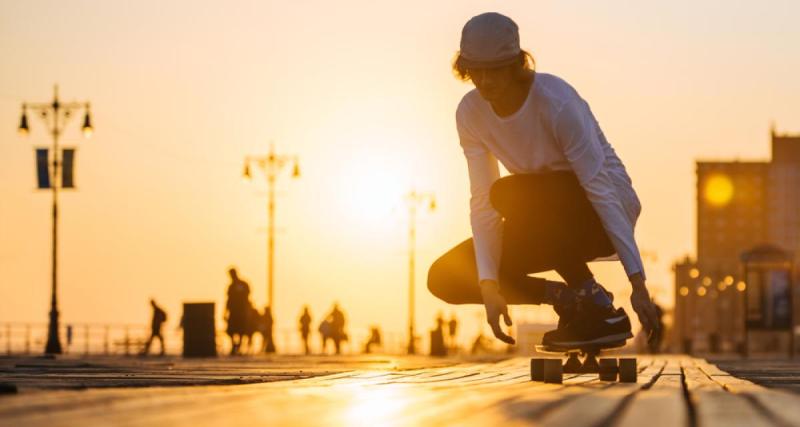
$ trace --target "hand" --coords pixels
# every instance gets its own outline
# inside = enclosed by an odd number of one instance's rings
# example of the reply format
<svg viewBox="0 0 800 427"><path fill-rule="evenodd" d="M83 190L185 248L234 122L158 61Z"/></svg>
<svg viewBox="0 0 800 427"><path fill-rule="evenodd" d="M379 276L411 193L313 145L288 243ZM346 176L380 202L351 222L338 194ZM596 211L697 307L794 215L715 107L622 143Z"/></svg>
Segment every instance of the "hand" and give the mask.
<svg viewBox="0 0 800 427"><path fill-rule="evenodd" d="M659 326L659 321L657 311L650 297L641 274L638 273L630 277L633 290L630 298L632 306L649 338L652 334Z"/></svg>
<svg viewBox="0 0 800 427"><path fill-rule="evenodd" d="M505 334L501 328L499 321L500 316L503 315L506 326L511 326L512 322L508 312L508 308L505 300L499 292L499 286L497 282L493 280L485 280L480 282L481 293L486 311L487 321L491 328L495 337L508 344L515 344L515 340L510 336Z"/></svg>

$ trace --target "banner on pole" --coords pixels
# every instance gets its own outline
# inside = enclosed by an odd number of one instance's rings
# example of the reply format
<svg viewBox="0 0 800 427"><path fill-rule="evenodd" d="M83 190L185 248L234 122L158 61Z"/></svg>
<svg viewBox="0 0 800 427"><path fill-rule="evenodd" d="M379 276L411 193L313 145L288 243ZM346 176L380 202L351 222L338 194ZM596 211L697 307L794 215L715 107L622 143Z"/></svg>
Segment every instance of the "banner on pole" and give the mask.
<svg viewBox="0 0 800 427"><path fill-rule="evenodd" d="M45 148L41 149L36 149L37 180L39 189L49 189L51 184L50 181L50 177L48 157L48 149Z"/></svg>
<svg viewBox="0 0 800 427"><path fill-rule="evenodd" d="M73 172L74 168L75 150L71 148L63 150L62 167L62 188L74 188L74 176Z"/></svg>

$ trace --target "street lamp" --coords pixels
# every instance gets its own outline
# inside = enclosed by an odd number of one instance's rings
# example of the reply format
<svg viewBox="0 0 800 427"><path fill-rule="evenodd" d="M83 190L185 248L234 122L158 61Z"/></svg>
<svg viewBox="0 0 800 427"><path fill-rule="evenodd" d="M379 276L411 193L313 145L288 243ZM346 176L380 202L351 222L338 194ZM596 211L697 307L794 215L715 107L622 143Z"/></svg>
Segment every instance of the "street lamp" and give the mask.
<svg viewBox="0 0 800 427"><path fill-rule="evenodd" d="M22 103L22 113L18 130L19 134L24 136L30 133L27 113L29 109L38 114L45 123L53 139L52 158L51 168L48 167L48 149L36 149L39 182L38 189L52 189L52 261L51 306L45 354L61 354L62 350L58 333L59 327L59 313L57 303L57 279L58 253L57 249L58 225L58 188L74 188L73 179L74 149L63 149L63 157L59 151L59 138L64 130L68 121L76 110L84 109L84 118L82 128L84 136L89 137L93 130L90 115L90 104L74 102L63 103L58 100L58 86L55 84L53 101L49 103Z"/></svg>
<svg viewBox="0 0 800 427"><path fill-rule="evenodd" d="M409 307L408 319L409 323L408 327L409 331L408 346L407 350L408 354L416 354L415 341L415 323L414 319L415 309L415 254L416 232L416 222L417 206L427 202L430 211L435 210L436 206L435 196L431 193L419 193L415 189L405 195L405 197L409 210Z"/></svg>
<svg viewBox="0 0 800 427"><path fill-rule="evenodd" d="M297 156L279 155L275 153L274 145L271 144L269 153L265 156L246 156L244 163L243 176L246 180L250 180L252 176L250 168L251 164L259 168L263 173L267 180L268 188L268 231L267 254L267 295L268 307L275 320L274 303L274 240L275 206L275 183L278 174L283 168L291 162L293 163L292 174L292 178L300 178L300 173L299 164ZM275 353L274 341L270 331L269 336L264 338L268 341L265 347L266 352Z"/></svg>

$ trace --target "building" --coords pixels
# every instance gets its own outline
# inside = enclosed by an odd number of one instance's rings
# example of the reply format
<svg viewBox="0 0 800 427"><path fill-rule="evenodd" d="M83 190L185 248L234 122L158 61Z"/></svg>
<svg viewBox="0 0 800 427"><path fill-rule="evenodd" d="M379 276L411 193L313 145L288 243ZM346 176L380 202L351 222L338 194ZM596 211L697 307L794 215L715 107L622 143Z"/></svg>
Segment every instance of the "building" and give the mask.
<svg viewBox="0 0 800 427"><path fill-rule="evenodd" d="M768 189L769 193L768 229L769 233L768 240L772 243L786 250L794 252L796 265L800 258L800 135L777 135L773 130L772 135L772 161L769 173Z"/></svg>
<svg viewBox="0 0 800 427"><path fill-rule="evenodd" d="M675 276L675 306L674 325L670 341L673 349L682 351L723 352L741 351L744 334L744 296L746 288L740 257L742 253L758 245L771 244L793 253L796 266L800 252L800 135L777 135L773 129L771 133L772 157L771 161L697 161L696 166L696 238L696 259L686 258L675 263L673 269ZM800 277L795 273L795 283L800 283Z"/></svg>

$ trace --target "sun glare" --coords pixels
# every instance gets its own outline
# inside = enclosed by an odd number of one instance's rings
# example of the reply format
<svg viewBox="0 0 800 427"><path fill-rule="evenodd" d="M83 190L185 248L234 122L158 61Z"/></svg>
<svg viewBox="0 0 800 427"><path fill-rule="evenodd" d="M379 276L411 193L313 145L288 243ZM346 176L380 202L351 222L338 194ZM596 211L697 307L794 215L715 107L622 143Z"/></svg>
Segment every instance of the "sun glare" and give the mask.
<svg viewBox="0 0 800 427"><path fill-rule="evenodd" d="M406 390L395 388L386 388L379 390L372 390L360 389L354 390L350 404L345 412L345 425L360 426L389 425L395 424L395 420L399 419L403 411L408 405L410 396Z"/></svg>
<svg viewBox="0 0 800 427"><path fill-rule="evenodd" d="M387 156L369 155L363 155L352 159L342 177L340 199L340 204L346 216L362 224L380 224L386 222L395 210L402 206L403 196L408 190L404 178L406 174L398 168L395 161Z"/></svg>

